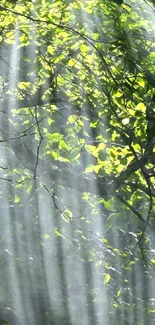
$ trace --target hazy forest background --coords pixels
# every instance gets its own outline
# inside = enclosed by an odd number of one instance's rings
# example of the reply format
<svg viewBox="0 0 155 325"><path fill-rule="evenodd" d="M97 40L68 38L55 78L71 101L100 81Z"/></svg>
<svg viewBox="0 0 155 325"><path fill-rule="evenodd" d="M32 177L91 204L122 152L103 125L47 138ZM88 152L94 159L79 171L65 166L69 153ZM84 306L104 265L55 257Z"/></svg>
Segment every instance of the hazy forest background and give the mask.
<svg viewBox="0 0 155 325"><path fill-rule="evenodd" d="M155 325L155 320L155 1L142 0L44 0L0 0L0 7L0 324L43 325Z"/></svg>

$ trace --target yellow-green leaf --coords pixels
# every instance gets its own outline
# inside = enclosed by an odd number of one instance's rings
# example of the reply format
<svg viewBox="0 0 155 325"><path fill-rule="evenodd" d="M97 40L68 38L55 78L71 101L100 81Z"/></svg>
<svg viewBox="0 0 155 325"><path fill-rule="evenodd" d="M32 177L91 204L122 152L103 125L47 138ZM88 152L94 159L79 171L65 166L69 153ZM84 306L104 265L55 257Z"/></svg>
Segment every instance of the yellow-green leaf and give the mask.
<svg viewBox="0 0 155 325"><path fill-rule="evenodd" d="M64 213L67 217L72 218L72 212L68 209L67 208L64 212Z"/></svg>
<svg viewBox="0 0 155 325"><path fill-rule="evenodd" d="M16 196L14 200L15 203L19 203L21 201L20 197Z"/></svg>
<svg viewBox="0 0 155 325"><path fill-rule="evenodd" d="M86 174L87 173L90 173L94 171L94 165L92 164L93 165L88 165L85 169Z"/></svg>
<svg viewBox="0 0 155 325"><path fill-rule="evenodd" d="M105 274L105 284L109 283L109 282L111 278L110 274L106 273L108 274Z"/></svg>
<svg viewBox="0 0 155 325"><path fill-rule="evenodd" d="M88 46L84 44L83 43L80 47L81 52L87 52L88 50Z"/></svg>
<svg viewBox="0 0 155 325"><path fill-rule="evenodd" d="M121 293L121 288L119 291L118 289L117 296L118 297L119 297Z"/></svg>
<svg viewBox="0 0 155 325"><path fill-rule="evenodd" d="M142 103L140 103L136 106L136 110L137 109L141 111L145 112L146 108L145 104L141 102Z"/></svg>

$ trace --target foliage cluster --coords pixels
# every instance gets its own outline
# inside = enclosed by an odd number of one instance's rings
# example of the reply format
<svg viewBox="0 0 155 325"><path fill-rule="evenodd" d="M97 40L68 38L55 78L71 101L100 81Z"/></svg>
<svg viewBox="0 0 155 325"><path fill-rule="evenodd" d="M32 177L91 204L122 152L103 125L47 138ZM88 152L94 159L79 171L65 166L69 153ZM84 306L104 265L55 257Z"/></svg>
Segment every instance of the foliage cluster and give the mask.
<svg viewBox="0 0 155 325"><path fill-rule="evenodd" d="M155 258L154 241L155 219L155 173L154 169L155 159L155 30L153 24L155 10L152 2L141 0L120 1L100 0L55 1L45 0L21 1L1 0L0 9L0 62L2 67L0 75L0 133L1 151L0 190L1 202L0 239L2 278L2 294L5 299L12 299L13 291L19 286L25 297L23 300L25 325L32 320L38 324L43 321L31 312L28 319L25 315L30 309L30 301L34 309L39 305L38 315L43 304L35 297L45 296L46 306L41 313L44 320L51 325L53 316L62 324L133 324L138 325L154 324L155 303L154 276ZM10 284L6 291L8 278Z"/></svg>

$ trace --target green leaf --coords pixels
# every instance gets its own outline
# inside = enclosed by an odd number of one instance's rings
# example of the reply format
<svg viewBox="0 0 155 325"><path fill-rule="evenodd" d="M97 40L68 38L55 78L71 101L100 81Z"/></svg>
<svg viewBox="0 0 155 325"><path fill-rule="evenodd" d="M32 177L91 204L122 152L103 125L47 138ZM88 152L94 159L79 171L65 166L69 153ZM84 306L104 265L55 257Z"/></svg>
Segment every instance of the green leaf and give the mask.
<svg viewBox="0 0 155 325"><path fill-rule="evenodd" d="M136 109L141 110L139 111L145 112L146 108L145 104L142 102L143 103L139 103L136 107Z"/></svg>
<svg viewBox="0 0 155 325"><path fill-rule="evenodd" d="M75 115L71 115L68 117L68 121L70 124L75 123L75 122L77 118L77 116Z"/></svg>
<svg viewBox="0 0 155 325"><path fill-rule="evenodd" d="M26 120L21 124L24 125L31 123L30 122L28 119Z"/></svg>
<svg viewBox="0 0 155 325"><path fill-rule="evenodd" d="M73 67L76 63L77 62L73 59L70 59L68 62L68 66L71 67Z"/></svg>
<svg viewBox="0 0 155 325"><path fill-rule="evenodd" d="M119 98L124 94L120 91L119 91L115 93L114 96L114 97Z"/></svg>
<svg viewBox="0 0 155 325"><path fill-rule="evenodd" d="M123 159L122 157L120 161L122 165L126 166L128 162L127 158L125 156Z"/></svg>
<svg viewBox="0 0 155 325"><path fill-rule="evenodd" d="M85 173L90 173L94 171L94 165L92 164L90 165L88 165L85 169Z"/></svg>
<svg viewBox="0 0 155 325"><path fill-rule="evenodd" d="M50 125L55 121L53 119L49 118L47 119L48 125Z"/></svg>
<svg viewBox="0 0 155 325"><path fill-rule="evenodd" d="M56 228L54 230L55 235L59 237L66 238L62 235L64 234L61 234L59 230Z"/></svg>
<svg viewBox="0 0 155 325"><path fill-rule="evenodd" d="M108 274L105 274L105 284L109 283L109 282L111 278L110 274L106 273Z"/></svg>
<svg viewBox="0 0 155 325"><path fill-rule="evenodd" d="M129 124L130 120L129 118L125 118L122 120L122 124L125 125Z"/></svg>
<svg viewBox="0 0 155 325"><path fill-rule="evenodd" d="M84 192L82 196L82 199L85 200L89 200L89 194L86 192Z"/></svg>
<svg viewBox="0 0 155 325"><path fill-rule="evenodd" d="M117 295L118 298L121 294L121 290L122 289L118 290Z"/></svg>
<svg viewBox="0 0 155 325"><path fill-rule="evenodd" d="M47 133L47 137L50 141L55 142L59 142L62 138L63 140L63 135L59 133Z"/></svg>
<svg viewBox="0 0 155 325"><path fill-rule="evenodd" d="M119 304L115 303L113 303L113 306L116 308L120 307L119 306Z"/></svg>
<svg viewBox="0 0 155 325"><path fill-rule="evenodd" d="M26 90L30 88L31 84L30 82L19 82L18 84L18 88L22 90Z"/></svg>
<svg viewBox="0 0 155 325"><path fill-rule="evenodd" d="M48 45L47 50L48 53L53 54L54 54L54 49L52 45Z"/></svg>
<svg viewBox="0 0 155 325"><path fill-rule="evenodd" d="M73 216L71 211L69 209L65 209L64 212L64 213L67 217L72 218L72 216Z"/></svg>
<svg viewBox="0 0 155 325"><path fill-rule="evenodd" d="M19 203L21 200L22 199L18 196L15 196L14 202L17 203Z"/></svg>
<svg viewBox="0 0 155 325"><path fill-rule="evenodd" d="M64 149L68 151L70 150L70 146L62 139L61 141L60 139L59 146L60 149Z"/></svg>
<svg viewBox="0 0 155 325"><path fill-rule="evenodd" d="M108 155L107 154L106 150L103 150L99 152L98 156L99 160L103 162L106 161Z"/></svg>
<svg viewBox="0 0 155 325"><path fill-rule="evenodd" d="M88 50L88 46L86 44L82 44L81 46L80 44L80 49L82 53L86 53Z"/></svg>

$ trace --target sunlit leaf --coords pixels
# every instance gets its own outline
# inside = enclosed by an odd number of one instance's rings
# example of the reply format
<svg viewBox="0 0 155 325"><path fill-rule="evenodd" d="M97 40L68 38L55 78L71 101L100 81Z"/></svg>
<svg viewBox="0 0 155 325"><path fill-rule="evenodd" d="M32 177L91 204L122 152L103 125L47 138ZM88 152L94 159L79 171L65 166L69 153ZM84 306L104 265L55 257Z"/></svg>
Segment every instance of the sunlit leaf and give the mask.
<svg viewBox="0 0 155 325"><path fill-rule="evenodd" d="M105 274L105 284L109 283L109 282L111 278L110 274L106 273L108 274Z"/></svg>
<svg viewBox="0 0 155 325"><path fill-rule="evenodd" d="M53 54L54 53L54 49L52 45L48 45L47 50L50 54Z"/></svg>
<svg viewBox="0 0 155 325"><path fill-rule="evenodd" d="M63 234L61 234L59 230L56 228L55 227L54 232L56 236L64 238Z"/></svg>
<svg viewBox="0 0 155 325"><path fill-rule="evenodd" d="M117 295L118 298L121 294L121 290L122 289L118 290Z"/></svg>
<svg viewBox="0 0 155 325"><path fill-rule="evenodd" d="M85 53L86 52L88 51L88 46L86 44L82 44L81 46L80 44L80 48L81 52Z"/></svg>
<svg viewBox="0 0 155 325"><path fill-rule="evenodd" d="M145 104L143 102L139 103L136 107L136 109L141 110L139 111L145 112L146 108Z"/></svg>
<svg viewBox="0 0 155 325"><path fill-rule="evenodd" d="M85 192L85 194L84 192L82 196L83 200L88 200L89 198L89 194Z"/></svg>
<svg viewBox="0 0 155 325"><path fill-rule="evenodd" d="M59 147L60 149L64 149L68 151L70 150L70 146L63 140L60 140Z"/></svg>
<svg viewBox="0 0 155 325"><path fill-rule="evenodd" d="M14 202L17 203L19 203L21 200L22 199L18 196L15 196Z"/></svg>
<svg viewBox="0 0 155 325"><path fill-rule="evenodd" d="M30 82L19 82L18 84L18 88L24 90L29 89L31 84Z"/></svg>
<svg viewBox="0 0 155 325"><path fill-rule="evenodd" d="M68 62L68 66L72 67L73 66L75 65L75 60L74 59L70 59Z"/></svg>
<svg viewBox="0 0 155 325"><path fill-rule="evenodd" d="M87 173L90 173L94 171L94 165L88 165L85 169L86 174Z"/></svg>
<svg viewBox="0 0 155 325"><path fill-rule="evenodd" d="M114 97L119 98L124 94L120 91L119 91L115 93L114 96Z"/></svg>
<svg viewBox="0 0 155 325"><path fill-rule="evenodd" d="M59 133L47 133L47 137L50 141L55 142L59 142L63 137L63 135Z"/></svg>
<svg viewBox="0 0 155 325"><path fill-rule="evenodd" d="M75 115L70 115L68 119L68 122L72 124L73 122L74 124L77 118Z"/></svg>
<svg viewBox="0 0 155 325"><path fill-rule="evenodd" d="M64 212L64 214L70 218L72 218L72 216L73 216L71 211L69 209L65 209Z"/></svg>
<svg viewBox="0 0 155 325"><path fill-rule="evenodd" d="M50 125L55 121L53 119L49 118L47 119L48 125Z"/></svg>
<svg viewBox="0 0 155 325"><path fill-rule="evenodd" d="M125 125L129 124L130 120L129 118L125 118L122 120L122 124Z"/></svg>

